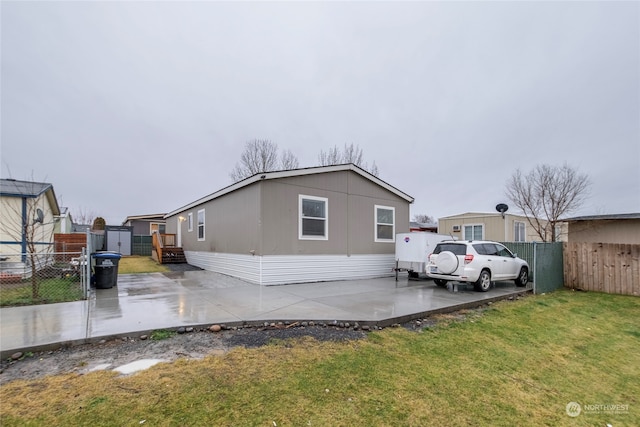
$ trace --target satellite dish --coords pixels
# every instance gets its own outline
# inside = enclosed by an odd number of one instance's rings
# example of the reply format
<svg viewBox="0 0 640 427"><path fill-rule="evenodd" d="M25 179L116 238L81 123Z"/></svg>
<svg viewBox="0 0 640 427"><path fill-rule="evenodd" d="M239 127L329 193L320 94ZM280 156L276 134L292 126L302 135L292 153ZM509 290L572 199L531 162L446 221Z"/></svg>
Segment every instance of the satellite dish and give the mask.
<svg viewBox="0 0 640 427"><path fill-rule="evenodd" d="M503 203L499 203L501 204L496 205L495 210L502 214L503 219L505 215L504 214L508 209L508 205L507 205Z"/></svg>
<svg viewBox="0 0 640 427"><path fill-rule="evenodd" d="M44 215L43 211L39 208L37 208L36 213L36 217L34 220L34 224L36 223L40 223L42 224L44 220Z"/></svg>

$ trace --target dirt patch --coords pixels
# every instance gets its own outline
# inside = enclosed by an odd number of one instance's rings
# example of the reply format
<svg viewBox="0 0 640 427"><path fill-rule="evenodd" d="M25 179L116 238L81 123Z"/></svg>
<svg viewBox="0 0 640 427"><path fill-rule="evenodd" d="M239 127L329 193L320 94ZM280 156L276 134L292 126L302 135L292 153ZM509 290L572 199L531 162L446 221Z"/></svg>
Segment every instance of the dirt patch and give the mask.
<svg viewBox="0 0 640 427"><path fill-rule="evenodd" d="M101 369L112 370L123 365L144 359L158 359L169 362L179 359L201 359L209 355L224 354L234 347L255 348L279 341L304 337L312 337L319 341L340 341L364 339L370 330L379 329L355 324L316 324L312 322L291 323L293 324L274 323L241 328L227 328L223 326L219 332L212 332L208 329L189 329L183 333L178 333L174 330L169 338L157 340L152 339L153 334L142 340L142 336L130 336L96 343L64 347L57 350L23 354L18 360L7 359L0 361L0 385L19 379L36 379L46 376L67 373L75 373L82 374ZM419 331L436 325L462 321L480 316L492 303L473 309L468 309L446 314L435 315L394 326L414 331Z"/></svg>
<svg viewBox="0 0 640 427"><path fill-rule="evenodd" d="M175 332L170 338L155 340L149 336L142 340L140 336L132 337L124 337L92 344L86 344L64 347L56 350L33 353L25 352L19 360L4 359L0 364L0 385L18 379L35 379L50 375L69 373L81 374L101 369L112 370L120 366L143 359L159 359L170 362L181 358L190 359L201 359L208 355L223 354L238 346L249 348L262 346L278 340L284 340L310 336L320 341L335 341L361 339L367 335L366 330L329 325L300 326L296 325L278 325L274 326L229 329L224 329L219 332L212 332L206 329L195 330L179 334Z"/></svg>

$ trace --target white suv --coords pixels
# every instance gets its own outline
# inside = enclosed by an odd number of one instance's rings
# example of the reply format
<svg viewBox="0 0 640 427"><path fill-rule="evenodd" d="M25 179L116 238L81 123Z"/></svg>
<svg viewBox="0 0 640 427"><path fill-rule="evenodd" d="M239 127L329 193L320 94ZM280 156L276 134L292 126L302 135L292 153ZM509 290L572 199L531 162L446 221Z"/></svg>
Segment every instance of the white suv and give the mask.
<svg viewBox="0 0 640 427"><path fill-rule="evenodd" d="M492 280L514 280L517 286L526 286L529 276L529 264L524 260L519 258L503 245L499 243L490 241L445 241L437 244L433 253L429 255L425 273L439 286L446 285L447 281L468 282L474 283L475 290L485 292L489 290Z"/></svg>

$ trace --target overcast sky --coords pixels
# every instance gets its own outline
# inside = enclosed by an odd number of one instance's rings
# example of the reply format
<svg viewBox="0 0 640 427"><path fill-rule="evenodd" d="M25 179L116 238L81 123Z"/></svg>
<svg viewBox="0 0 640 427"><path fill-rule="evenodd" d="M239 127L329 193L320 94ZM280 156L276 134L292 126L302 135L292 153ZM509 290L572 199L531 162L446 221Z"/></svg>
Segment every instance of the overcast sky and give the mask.
<svg viewBox="0 0 640 427"><path fill-rule="evenodd" d="M415 198L411 213L441 217L472 211L493 212L496 203L510 203L505 196L505 183L518 167L526 173L538 164L569 165L591 176L591 196L576 215L640 212L640 2L277 2L1 2L1 176L51 182L63 206L104 217L108 224L118 225L129 215L169 212L232 183L229 175L248 139L268 139L297 155L301 167L317 166L319 151L353 142L363 149L367 162L377 162L380 178Z"/></svg>

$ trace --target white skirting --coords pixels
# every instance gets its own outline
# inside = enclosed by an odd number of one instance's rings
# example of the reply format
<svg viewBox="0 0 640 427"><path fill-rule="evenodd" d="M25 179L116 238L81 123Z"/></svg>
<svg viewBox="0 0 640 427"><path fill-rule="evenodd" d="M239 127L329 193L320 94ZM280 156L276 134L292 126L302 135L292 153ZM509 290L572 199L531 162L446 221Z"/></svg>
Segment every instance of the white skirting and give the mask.
<svg viewBox="0 0 640 427"><path fill-rule="evenodd" d="M361 279L390 276L394 275L395 259L395 254L373 255L321 255L257 256L223 253L184 251L189 264L208 270L240 278L249 282L264 285L276 285L298 283Z"/></svg>

